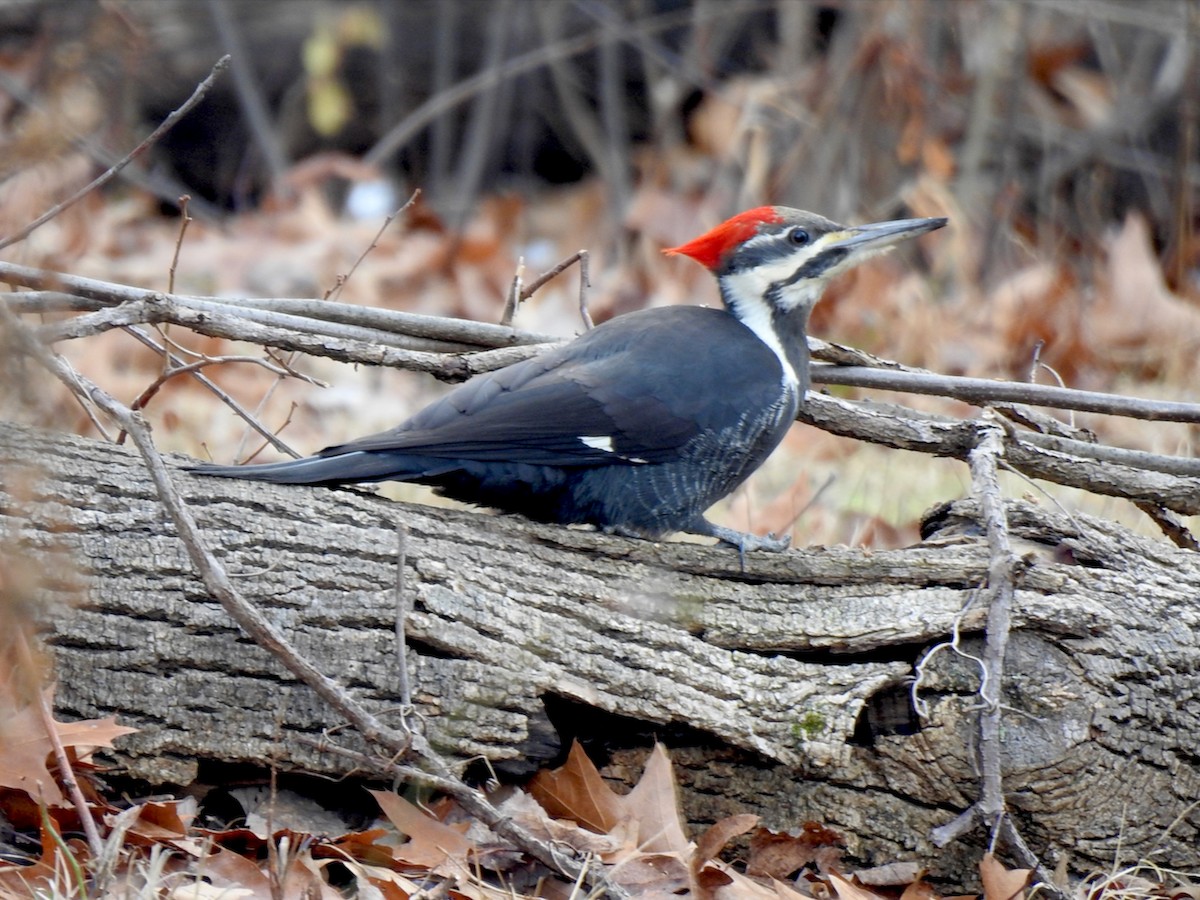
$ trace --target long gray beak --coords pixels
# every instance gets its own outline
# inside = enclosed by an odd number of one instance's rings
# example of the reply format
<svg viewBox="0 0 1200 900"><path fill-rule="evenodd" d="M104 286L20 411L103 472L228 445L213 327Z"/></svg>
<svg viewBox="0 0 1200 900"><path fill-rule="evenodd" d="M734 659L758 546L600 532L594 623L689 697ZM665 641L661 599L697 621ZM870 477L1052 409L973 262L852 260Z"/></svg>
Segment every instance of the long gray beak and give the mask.
<svg viewBox="0 0 1200 900"><path fill-rule="evenodd" d="M831 243L829 247L855 252L865 249L882 249L904 240L941 228L947 224L948 219L943 217L896 220L878 223L847 227L844 233L846 236Z"/></svg>

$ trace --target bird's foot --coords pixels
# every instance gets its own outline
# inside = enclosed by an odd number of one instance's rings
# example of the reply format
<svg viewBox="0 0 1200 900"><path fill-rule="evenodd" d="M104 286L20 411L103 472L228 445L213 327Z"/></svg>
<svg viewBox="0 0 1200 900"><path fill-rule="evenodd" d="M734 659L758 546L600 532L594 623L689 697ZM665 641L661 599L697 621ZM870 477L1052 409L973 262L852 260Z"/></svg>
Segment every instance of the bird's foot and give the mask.
<svg viewBox="0 0 1200 900"><path fill-rule="evenodd" d="M722 526L709 524L709 529L706 533L717 538L720 542L731 545L738 550L740 567L742 572L746 572L746 554L751 551L783 552L790 546L790 536L776 537L773 533L762 536L741 532Z"/></svg>

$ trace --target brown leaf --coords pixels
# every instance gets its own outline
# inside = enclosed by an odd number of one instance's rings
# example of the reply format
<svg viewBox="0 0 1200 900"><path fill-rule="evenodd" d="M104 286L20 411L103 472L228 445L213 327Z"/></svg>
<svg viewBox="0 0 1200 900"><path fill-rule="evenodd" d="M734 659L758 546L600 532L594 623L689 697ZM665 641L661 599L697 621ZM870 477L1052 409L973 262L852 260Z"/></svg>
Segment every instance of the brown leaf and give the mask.
<svg viewBox="0 0 1200 900"><path fill-rule="evenodd" d="M1192 304L1171 292L1165 282L1160 261L1154 251L1149 225L1143 217L1130 212L1121 230L1109 242L1107 285L1103 285L1085 320L1089 336L1098 352L1114 358L1118 363L1135 364L1154 371L1175 368L1186 373L1194 363L1200 340L1200 311Z"/></svg>
<svg viewBox="0 0 1200 900"><path fill-rule="evenodd" d="M559 769L539 771L528 785L528 791L552 817L572 820L587 828L602 834L609 833L621 820L623 813L619 797L606 785L578 742L572 743L567 762Z"/></svg>
<svg viewBox="0 0 1200 900"><path fill-rule="evenodd" d="M706 866L696 873L694 881L699 893L709 892L734 883L734 877L715 866Z"/></svg>
<svg viewBox="0 0 1200 900"><path fill-rule="evenodd" d="M1007 869L990 853L986 853L980 863L980 872L984 890L985 900L1012 900L1017 897L1024 897L1023 891L1029 880L1032 870L1026 869Z"/></svg>
<svg viewBox="0 0 1200 900"><path fill-rule="evenodd" d="M663 745L656 743L651 753L639 782L627 796L617 798L627 814L639 823L639 848L645 852L660 853L678 852L686 855L690 845L681 820L678 790L669 758Z"/></svg>
<svg viewBox="0 0 1200 900"><path fill-rule="evenodd" d="M799 835L773 832L764 828L758 829L751 837L747 874L784 879L792 873L813 862L818 862L823 872L838 860L845 841L841 835L814 822L805 822Z"/></svg>
<svg viewBox="0 0 1200 900"><path fill-rule="evenodd" d="M689 874L687 866L674 855L652 854L635 854L609 869L609 878L629 891L643 897L649 894L662 897L677 893L689 887Z"/></svg>
<svg viewBox="0 0 1200 900"><path fill-rule="evenodd" d="M332 855L347 856L368 866L386 867L392 863L394 856L391 848L377 842L389 833L386 829L373 829L365 831L348 833L328 843L328 852ZM314 853L320 855L318 848L314 848Z"/></svg>
<svg viewBox="0 0 1200 900"><path fill-rule="evenodd" d="M272 895L270 879L258 864L236 852L222 847L218 847L209 856L199 863L197 872L216 888L230 892L229 896L244 900L271 900Z"/></svg>
<svg viewBox="0 0 1200 900"><path fill-rule="evenodd" d="M758 824L760 817L753 814L740 814L723 818L710 826L698 840L694 857L697 863L702 863L716 856L733 838L745 833Z"/></svg>
<svg viewBox="0 0 1200 900"><path fill-rule="evenodd" d="M54 750L43 724L40 712L35 705L31 704L0 721L0 785L24 791L34 798L42 797L49 805L61 805L66 802L47 766L47 758ZM111 747L114 739L126 734L135 733L136 729L116 725L113 717L105 719L54 724L59 740L64 747L89 750L100 747ZM52 704L52 691L46 691L46 702Z"/></svg>
<svg viewBox="0 0 1200 900"><path fill-rule="evenodd" d="M572 747L566 764L558 769L539 772L528 786L528 791L552 817L568 819L602 834L612 834L622 823L631 822L637 825L638 849L649 853L687 853L689 845L680 817L677 790L668 756L661 745L655 745L639 782L628 795L618 795L605 783L577 741Z"/></svg>
<svg viewBox="0 0 1200 900"><path fill-rule="evenodd" d="M468 856L476 848L457 828L446 825L433 818L408 801L391 792L371 790L385 815L399 831L408 836L409 840L397 850L398 858L413 865L435 868L449 860L465 864Z"/></svg>
<svg viewBox="0 0 1200 900"><path fill-rule="evenodd" d="M548 842L565 844L581 854L591 853L601 857L623 850L629 851L635 849L632 844L626 845L622 829L602 835L582 828L573 821L553 818L526 792L517 790L498 806L499 812L537 837Z"/></svg>

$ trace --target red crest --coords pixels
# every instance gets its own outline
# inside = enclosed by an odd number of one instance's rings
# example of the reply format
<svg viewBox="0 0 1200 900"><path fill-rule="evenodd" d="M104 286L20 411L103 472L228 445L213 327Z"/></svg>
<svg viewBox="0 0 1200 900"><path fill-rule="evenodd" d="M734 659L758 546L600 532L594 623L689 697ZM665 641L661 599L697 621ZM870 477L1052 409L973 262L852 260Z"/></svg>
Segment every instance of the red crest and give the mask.
<svg viewBox="0 0 1200 900"><path fill-rule="evenodd" d="M687 243L662 251L668 255L682 255L690 257L712 271L716 271L727 254L757 232L760 225L767 223L776 224L782 222L783 218L775 207L763 206L742 212Z"/></svg>

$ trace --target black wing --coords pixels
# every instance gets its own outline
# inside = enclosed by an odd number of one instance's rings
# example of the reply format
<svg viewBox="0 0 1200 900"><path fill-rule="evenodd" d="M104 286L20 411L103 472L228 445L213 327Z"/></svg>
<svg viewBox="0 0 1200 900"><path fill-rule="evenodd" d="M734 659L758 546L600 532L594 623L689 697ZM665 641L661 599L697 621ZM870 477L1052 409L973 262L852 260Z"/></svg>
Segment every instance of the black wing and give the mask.
<svg viewBox="0 0 1200 900"><path fill-rule="evenodd" d="M397 428L323 450L323 458L357 452L400 452L428 458L510 462L552 466L584 466L653 463L674 459L680 448L702 431L704 409L721 400L712 396L714 386L732 395L730 402L746 402L738 392L739 371L754 376L752 383L761 383L763 365L778 364L770 350L725 311L690 307L674 307L621 316L544 355L468 382ZM740 346L751 358L739 359L736 371L714 373L711 361L697 356L697 347L715 346L736 355Z"/></svg>

